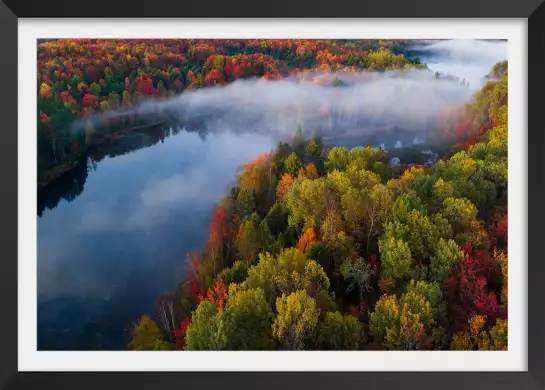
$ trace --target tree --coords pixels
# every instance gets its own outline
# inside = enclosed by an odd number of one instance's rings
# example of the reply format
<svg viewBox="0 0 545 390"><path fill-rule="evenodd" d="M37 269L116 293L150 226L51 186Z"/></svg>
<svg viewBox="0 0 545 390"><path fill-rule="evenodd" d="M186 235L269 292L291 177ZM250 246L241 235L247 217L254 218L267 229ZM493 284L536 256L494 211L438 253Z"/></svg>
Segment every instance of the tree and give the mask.
<svg viewBox="0 0 545 390"><path fill-rule="evenodd" d="M408 276L412 261L411 256L411 252L408 246L404 241L391 237L381 237L379 240L379 249L382 261L382 276L390 276L398 280Z"/></svg>
<svg viewBox="0 0 545 390"><path fill-rule="evenodd" d="M312 159L313 159L319 156L320 151L320 147L318 143L314 140L311 140L307 146L306 151L308 157Z"/></svg>
<svg viewBox="0 0 545 390"><path fill-rule="evenodd" d="M317 323L318 323L319 311L316 306L316 301L310 297L302 290L298 290L287 296L284 294L276 300L276 307L277 315L272 327L273 334L274 338L278 340L284 348L294 350L301 350L305 349L305 345L314 334Z"/></svg>
<svg viewBox="0 0 545 390"><path fill-rule="evenodd" d="M328 172L332 172L335 170L343 171L349 163L349 157L348 150L343 147L335 147L331 149L328 155L328 158L325 164L326 168Z"/></svg>
<svg viewBox="0 0 545 390"><path fill-rule="evenodd" d="M463 252L453 239L445 240L441 237L436 245L435 254L431 256L430 267L434 279L442 283L444 282L449 278L454 267L464 256Z"/></svg>
<svg viewBox="0 0 545 390"><path fill-rule="evenodd" d="M293 176L296 176L299 170L302 166L301 162L299 158L295 152L292 152L286 159L284 162L284 172L285 172Z"/></svg>
<svg viewBox="0 0 545 390"><path fill-rule="evenodd" d="M507 308L508 300L508 257L506 254L495 249L494 252L494 257L499 265L500 265L502 278L501 297L501 301L505 309Z"/></svg>
<svg viewBox="0 0 545 390"><path fill-rule="evenodd" d="M299 169L298 173L298 177L310 179L317 179L319 176L318 172L314 163L308 163L303 167Z"/></svg>
<svg viewBox="0 0 545 390"><path fill-rule="evenodd" d="M487 317L480 315L476 315L468 319L468 329L458 332L454 334L451 343L451 350L508 350L508 332L507 321L497 317L495 325L488 330L485 329Z"/></svg>
<svg viewBox="0 0 545 390"><path fill-rule="evenodd" d="M288 192L291 187L293 183L293 176L289 173L284 173L280 181L278 182L276 192L276 197L278 201L282 201Z"/></svg>
<svg viewBox="0 0 545 390"><path fill-rule="evenodd" d="M406 193L403 193L398 196L392 206L392 215L394 220L402 223L406 223L408 219L409 214L414 210L418 211L421 215L427 215L427 210L425 205L422 201L422 199L417 196L415 192L410 192Z"/></svg>
<svg viewBox="0 0 545 390"><path fill-rule="evenodd" d="M345 280L349 280L349 284L347 290L349 292L357 288L359 296L358 305L363 301L363 293L372 291L371 278L374 274L374 271L368 263L361 257L354 261L348 257L341 266L341 273Z"/></svg>
<svg viewBox="0 0 545 390"><path fill-rule="evenodd" d="M462 198L455 198L449 197L443 201L443 209L442 214L449 222L454 229L458 232L462 232L471 227L471 223L475 218L477 214L477 209L469 200Z"/></svg>
<svg viewBox="0 0 545 390"><path fill-rule="evenodd" d="M399 300L393 295L383 295L376 304L374 310L370 315L370 330L374 337L379 341L384 341L385 345L391 349L411 350L420 349L424 349L430 344L433 339L436 324L430 304L423 295L412 291L403 294Z"/></svg>
<svg viewBox="0 0 545 390"><path fill-rule="evenodd" d="M407 287L407 292L413 292L422 295L429 302L432 309L433 315L438 325L446 325L445 322L447 318L446 307L446 303L444 299L442 288L437 282L416 281L412 280Z"/></svg>
<svg viewBox="0 0 545 390"><path fill-rule="evenodd" d="M317 238L313 228L312 227L305 230L305 231L301 236L297 244L297 248L300 252L305 253L312 244L317 241Z"/></svg>
<svg viewBox="0 0 545 390"><path fill-rule="evenodd" d="M304 151L304 148L306 141L302 132L302 127L298 126L294 135L292 145L294 150L300 153Z"/></svg>
<svg viewBox="0 0 545 390"><path fill-rule="evenodd" d="M261 246L260 237L258 229L254 221L252 220L246 220L240 224L236 238L236 242L239 255L247 262L253 262Z"/></svg>
<svg viewBox="0 0 545 390"><path fill-rule="evenodd" d="M311 180L307 179L297 180L292 186L285 199L286 205L290 213L288 219L289 225L295 227L301 227L306 228L319 226L324 216L326 209L326 190L325 181L322 179Z"/></svg>
<svg viewBox="0 0 545 390"><path fill-rule="evenodd" d="M320 347L326 350L357 350L359 346L362 331L358 319L351 315L343 315L339 312L327 312L324 321L320 324L318 334L318 343Z"/></svg>
<svg viewBox="0 0 545 390"><path fill-rule="evenodd" d="M179 327L175 329L175 338L176 342L175 345L177 350L185 350L186 344L186 339L185 341L187 330L187 329L191 323L191 319L189 318L185 318L181 323Z"/></svg>
<svg viewBox="0 0 545 390"><path fill-rule="evenodd" d="M264 290L268 302L272 304L277 297L283 293L289 294L297 290L306 290L312 288L317 292L322 290L327 291L330 285L329 279L321 266L313 260L309 260L305 255L295 248L282 249L278 256L274 256L269 253L259 253L259 260L257 264L249 268L246 283L249 288L260 288Z"/></svg>
<svg viewBox="0 0 545 390"><path fill-rule="evenodd" d="M237 289L235 284L229 290L226 308L220 313L212 302L202 301L193 314L191 323L187 329L186 338L186 350L249 350L268 349L272 348L272 341L270 337L271 321L271 313L262 291L253 289L247 290Z"/></svg>
<svg viewBox="0 0 545 390"><path fill-rule="evenodd" d="M224 325L228 348L230 350L269 350L273 348L273 342L271 336L271 325L272 315L270 308L265 299L263 291L259 289L239 290L234 287L230 288L225 314Z"/></svg>
<svg viewBox="0 0 545 390"><path fill-rule="evenodd" d="M208 289L207 294L203 299L204 300L213 303L216 307L218 311L222 311L225 305L227 296L227 288L222 278L218 278L218 280Z"/></svg>
<svg viewBox="0 0 545 390"><path fill-rule="evenodd" d="M92 84L91 82L90 89L91 93L97 97L100 97L101 91L101 86L95 82L93 82Z"/></svg>
<svg viewBox="0 0 545 390"><path fill-rule="evenodd" d="M369 244L372 237L381 231L384 223L388 218L393 201L393 195L387 187L381 184L377 184L372 189L367 201L365 203L365 217L364 222L367 232L366 252L368 252Z"/></svg>
<svg viewBox="0 0 545 390"><path fill-rule="evenodd" d="M255 207L255 203L253 194L250 190L240 189L237 196L237 199L235 208L237 212L241 219L244 219L249 216L253 213Z"/></svg>
<svg viewBox="0 0 545 390"><path fill-rule="evenodd" d="M228 219L227 211L222 205L218 205L214 210L209 226L209 247L214 248L221 249L224 241L230 234L230 222Z"/></svg>
<svg viewBox="0 0 545 390"><path fill-rule="evenodd" d="M236 260L231 267L225 268L218 274L218 279L223 280L224 284L228 287L232 282L237 284L241 283L246 279L247 275L247 266L242 261Z"/></svg>
<svg viewBox="0 0 545 390"><path fill-rule="evenodd" d="M139 323L135 327L132 341L129 343L133 350L168 350L172 349L171 343L161 340L161 332L156 323L147 316L141 316Z"/></svg>
<svg viewBox="0 0 545 390"><path fill-rule="evenodd" d="M275 203L268 212L264 220L267 224L271 233L276 237L288 227L288 211L282 203Z"/></svg>

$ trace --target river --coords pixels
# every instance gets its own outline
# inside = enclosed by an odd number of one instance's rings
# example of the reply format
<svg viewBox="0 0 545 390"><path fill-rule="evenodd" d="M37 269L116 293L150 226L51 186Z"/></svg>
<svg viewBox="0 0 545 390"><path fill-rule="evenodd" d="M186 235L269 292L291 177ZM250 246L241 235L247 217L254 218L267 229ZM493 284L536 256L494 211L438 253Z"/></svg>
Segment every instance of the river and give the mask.
<svg viewBox="0 0 545 390"><path fill-rule="evenodd" d="M232 134L227 132L202 138L198 133L181 131L152 146L112 158L106 157L96 165L96 171L89 167L84 185L84 191L70 202L61 200L53 210L46 209L38 220L38 349L123 349L130 340L131 325L141 313L153 313L154 303L159 294L174 288L184 275L185 253L201 247L207 240L207 226L215 204L226 192L236 177L237 167L264 152L270 151L276 144L268 137L251 134Z"/></svg>

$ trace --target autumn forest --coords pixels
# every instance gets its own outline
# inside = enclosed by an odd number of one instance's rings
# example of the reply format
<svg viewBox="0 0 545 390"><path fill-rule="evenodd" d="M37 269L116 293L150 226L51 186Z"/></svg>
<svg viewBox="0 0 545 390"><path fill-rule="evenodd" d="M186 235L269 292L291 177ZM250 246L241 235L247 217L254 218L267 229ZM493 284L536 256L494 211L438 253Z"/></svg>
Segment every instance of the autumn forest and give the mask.
<svg viewBox="0 0 545 390"><path fill-rule="evenodd" d="M393 40L73 40L48 40L38 44L38 198L45 205L39 209L43 232L62 228L54 217L85 219L82 211L97 210L78 228L88 238L102 247L104 267L113 267L111 258L119 258L137 239L127 233L133 229L146 230L137 260L158 274L171 274L169 281L150 281L149 304L137 306L138 294L120 288L121 281L105 289L89 281L89 290L98 295L93 314L104 324L100 331L81 325L93 338L93 349L110 349L105 335L117 324L112 340L131 350L507 350L508 320L507 160L508 140L507 111L508 61L489 63L477 86L460 75L435 70L425 59L427 41ZM163 223L169 238L156 247L149 228L166 202L173 210L193 201L192 195L202 203L202 220L174 229L166 211ZM62 310L43 309L45 335L66 350L87 343L82 329L68 344L62 344L63 333L50 329L75 326L60 321L69 304L63 303ZM100 182L121 182L115 213L101 213L96 194L111 191ZM131 189L131 167L145 173L147 187L137 197ZM225 185L202 184L203 176L224 165ZM107 304L129 307L124 318L100 313L108 289ZM200 144L215 146L213 160L199 160ZM238 103L241 92L254 88L255 102ZM152 210L144 217L135 217L139 202ZM415 99L412 87L434 96ZM136 169L138 155L154 160ZM188 206L187 214L196 218L201 208ZM280 116L275 111L279 100L288 111ZM61 237L55 247L69 246L69 239ZM133 283L145 291L146 276ZM71 310L81 310L82 303L70 303ZM63 272L61 268L52 271L56 281ZM83 254L85 244L70 252ZM107 181L107 170L118 176ZM174 244L186 235L183 247ZM44 248L54 248L44 237ZM369 92L372 84L383 90Z"/></svg>

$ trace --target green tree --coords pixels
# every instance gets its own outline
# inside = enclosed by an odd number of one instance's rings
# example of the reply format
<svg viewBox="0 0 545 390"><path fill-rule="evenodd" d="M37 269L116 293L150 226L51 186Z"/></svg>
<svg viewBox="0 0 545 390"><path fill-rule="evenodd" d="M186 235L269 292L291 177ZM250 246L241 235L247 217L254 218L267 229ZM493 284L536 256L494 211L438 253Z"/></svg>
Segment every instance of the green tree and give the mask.
<svg viewBox="0 0 545 390"><path fill-rule="evenodd" d="M172 349L172 345L169 343L161 339L162 335L160 330L156 323L147 316L141 316L139 323L135 326L133 338L129 345L134 350L168 350Z"/></svg>
<svg viewBox="0 0 545 390"><path fill-rule="evenodd" d="M288 227L288 211L282 203L275 203L268 212L264 220L267 224L272 234L276 237Z"/></svg>
<svg viewBox="0 0 545 390"><path fill-rule="evenodd" d="M299 158L295 152L292 152L286 159L284 162L284 172L291 174L292 176L296 176L299 170L302 166L301 162Z"/></svg>
<svg viewBox="0 0 545 390"><path fill-rule="evenodd" d="M394 237L381 237L379 240L379 249L382 261L382 276L386 277L390 276L396 279L402 279L408 276L412 261L411 256L411 252L408 245L405 242Z"/></svg>
<svg viewBox="0 0 545 390"><path fill-rule="evenodd" d="M422 201L422 199L418 197L414 191L412 191L407 193L403 193L398 196L392 206L392 213L393 219L402 223L406 223L408 218L409 213L414 210L418 211L423 215L427 215L427 210L425 205Z"/></svg>
<svg viewBox="0 0 545 390"><path fill-rule="evenodd" d="M306 142L304 135L303 135L301 126L298 126L294 135L292 145L293 145L293 149L300 154L304 151L304 149Z"/></svg>
<svg viewBox="0 0 545 390"><path fill-rule="evenodd" d="M359 295L358 305L363 301L363 293L372 291L371 278L374 274L374 272L369 264L361 257L354 261L350 258L346 259L341 266L341 273L345 280L349 282L347 290L349 292L357 288Z"/></svg>
<svg viewBox="0 0 545 390"><path fill-rule="evenodd" d="M351 315L343 315L339 312L328 312L325 317L324 321L320 324L318 334L318 342L321 348L328 350L357 350L359 346L361 334L362 334L361 326L357 318Z"/></svg>
<svg viewBox="0 0 545 390"><path fill-rule="evenodd" d="M288 221L290 226L304 228L302 229L314 228L320 225L326 210L326 190L325 181L321 179L312 180L308 179L303 179L295 182L290 189L285 199L285 204L289 211Z"/></svg>
<svg viewBox="0 0 545 390"><path fill-rule="evenodd" d="M456 232L463 232L471 227L471 223L477 215L477 209L469 200L461 198L456 198L448 197L443 203L443 209L442 214L449 222Z"/></svg>
<svg viewBox="0 0 545 390"><path fill-rule="evenodd" d="M192 314L191 323L187 329L186 334L186 350L221 350L226 349L226 339L219 333L219 317L216 305L208 301L202 301L197 308Z"/></svg>
<svg viewBox="0 0 545 390"><path fill-rule="evenodd" d="M272 327L273 334L274 338L278 340L284 348L294 350L303 350L308 342L314 335L319 316L319 310L316 306L316 301L312 298L308 296L306 292L302 290L298 290L288 295L284 294L276 300L276 307L277 315Z"/></svg>
<svg viewBox="0 0 545 390"><path fill-rule="evenodd" d="M240 189L238 193L237 198L235 209L242 219L246 218L252 214L255 208L255 203L253 193L252 191L244 189Z"/></svg>
<svg viewBox="0 0 545 390"><path fill-rule="evenodd" d="M271 328L272 314L270 308L265 299L264 292L260 289L239 290L235 288L230 288L225 311L224 311L222 324L224 328L223 331L227 339L227 345L229 350L267 350L273 348L273 342L271 338Z"/></svg>
<svg viewBox="0 0 545 390"><path fill-rule="evenodd" d="M430 304L434 318L438 324L442 323L445 324L446 320L446 304L441 287L438 282L414 281L412 279L407 288L407 293L411 292L422 295Z"/></svg>
<svg viewBox="0 0 545 390"><path fill-rule="evenodd" d="M260 234L258 227L253 220L250 219L245 221L240 224L236 238L236 243L238 252L241 257L246 260L253 261L261 247Z"/></svg>
<svg viewBox="0 0 545 390"><path fill-rule="evenodd" d="M100 97L101 90L101 86L95 82L94 82L92 83L91 83L90 87L89 87L92 94L96 96L96 97Z"/></svg>
<svg viewBox="0 0 545 390"><path fill-rule="evenodd" d="M335 170L343 171L348 166L349 162L349 154L347 149L343 147L334 147L329 151L327 162L326 160L325 166L329 173Z"/></svg>
<svg viewBox="0 0 545 390"><path fill-rule="evenodd" d="M202 301L193 313L191 325L187 328L186 337L186 350L261 350L271 349L273 345L270 335L272 314L261 290L245 290L236 288L236 285L232 285L229 290L225 310L218 312L215 304L207 301Z"/></svg>
<svg viewBox="0 0 545 390"><path fill-rule="evenodd" d="M433 336L436 324L431 305L422 294L412 291L403 294L399 300L393 295L383 295L376 304L374 310L370 315L370 330L376 340L383 343L391 349L406 350L410 350L421 349L425 347Z"/></svg>
<svg viewBox="0 0 545 390"><path fill-rule="evenodd" d="M381 232L384 224L390 216L391 211L391 207L393 203L393 194L387 187L381 184L378 184L373 187L365 204L365 214L364 223L367 233L366 252L368 251L369 245L372 237Z"/></svg>
<svg viewBox="0 0 545 390"><path fill-rule="evenodd" d="M441 203L446 199L453 196L453 190L454 192L452 185L445 181L441 178L440 178L434 183L432 194L435 199L438 199Z"/></svg>
<svg viewBox="0 0 545 390"><path fill-rule="evenodd" d="M455 264L459 262L463 257L463 252L453 239L446 240L440 237L435 249L435 253L430 257L430 265L433 278L442 283L446 281L450 276Z"/></svg>
<svg viewBox="0 0 545 390"><path fill-rule="evenodd" d="M232 283L237 283L235 284L241 283L246 279L247 275L247 266L242 261L238 260L233 263L234 264L230 267L225 268L218 274L218 278L222 279L225 285L228 286Z"/></svg>
<svg viewBox="0 0 545 390"><path fill-rule="evenodd" d="M307 146L306 151L308 157L312 159L313 159L319 156L320 152L320 148L316 141L312 140L311 140Z"/></svg>
<svg viewBox="0 0 545 390"><path fill-rule="evenodd" d="M249 288L260 288L264 290L268 302L273 303L277 296L283 293L288 294L297 290L306 290L312 287L315 291L328 290L330 285L329 279L321 266L313 260L309 260L305 255L295 248L289 248L281 251L278 256L274 256L269 253L259 253L259 263L249 268L248 273L248 277L245 282Z"/></svg>

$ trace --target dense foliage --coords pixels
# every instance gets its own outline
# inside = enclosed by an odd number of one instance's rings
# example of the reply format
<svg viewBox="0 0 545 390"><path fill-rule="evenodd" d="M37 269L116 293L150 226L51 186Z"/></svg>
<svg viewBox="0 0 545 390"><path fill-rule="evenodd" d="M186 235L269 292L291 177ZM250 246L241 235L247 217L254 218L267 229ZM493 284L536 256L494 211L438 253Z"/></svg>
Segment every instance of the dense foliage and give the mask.
<svg viewBox="0 0 545 390"><path fill-rule="evenodd" d="M190 276L165 301L158 315L161 336L144 316L135 331L134 348L164 349L165 342L179 349L378 349L411 350L418 349L507 350L507 62L495 66L487 83L463 109L463 132L456 121L445 132L461 141L450 154L430 167L412 166L400 171L389 168L387 151L369 147L349 149L338 147L326 149L318 135L307 141L298 129L291 145L282 142L274 152L260 156L243 167L236 184L217 206L210 221L210 239L206 249L188 254Z"/></svg>
<svg viewBox="0 0 545 390"><path fill-rule="evenodd" d="M73 166L74 161L82 157L91 144L104 142L104 131L98 133L90 122L81 128L74 129L66 125L77 119L86 118L94 114L113 110L127 112L146 99L158 99L207 86L223 84L239 79L255 77L270 80L278 79L310 71L323 72L339 71L352 72L361 70L380 71L410 67L426 67L417 60L410 60L402 54L407 41L353 40L173 40L166 39L127 40L74 39L70 40L54 40L38 43L38 156L39 184L46 183ZM136 125L133 114L113 117L108 129L115 133L129 124Z"/></svg>

